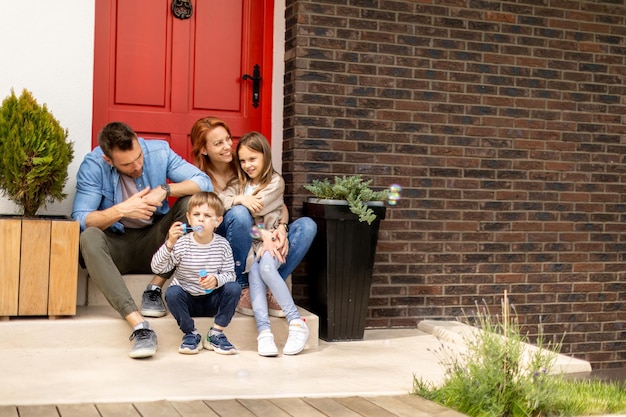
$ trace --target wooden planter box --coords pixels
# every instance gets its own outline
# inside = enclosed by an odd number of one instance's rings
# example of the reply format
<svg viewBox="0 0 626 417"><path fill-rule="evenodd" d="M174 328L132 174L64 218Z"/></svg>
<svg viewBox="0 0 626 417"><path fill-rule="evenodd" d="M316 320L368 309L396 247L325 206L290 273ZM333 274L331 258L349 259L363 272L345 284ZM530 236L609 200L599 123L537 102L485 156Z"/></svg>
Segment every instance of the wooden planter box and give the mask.
<svg viewBox="0 0 626 417"><path fill-rule="evenodd" d="M26 219L18 217L0 217L0 319L6 319L11 316L63 316L76 314L76 304L78 269L79 237L80 230L79 223L63 218L40 218Z"/></svg>
<svg viewBox="0 0 626 417"><path fill-rule="evenodd" d="M370 225L359 221L357 215L351 213L346 202L339 200L321 200L311 198L303 203L304 214L312 218L317 224L317 233L311 247L306 255L311 269L311 309L319 318L319 336L327 341L363 340L380 220L385 218L386 208L383 204L371 203L370 207L377 214L377 219Z"/></svg>

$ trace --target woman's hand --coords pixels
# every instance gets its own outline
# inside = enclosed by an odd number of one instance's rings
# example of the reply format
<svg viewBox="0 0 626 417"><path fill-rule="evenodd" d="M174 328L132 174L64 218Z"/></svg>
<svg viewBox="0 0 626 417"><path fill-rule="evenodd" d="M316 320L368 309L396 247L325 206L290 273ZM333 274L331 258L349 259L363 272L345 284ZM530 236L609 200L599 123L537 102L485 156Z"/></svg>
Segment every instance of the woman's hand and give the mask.
<svg viewBox="0 0 626 417"><path fill-rule="evenodd" d="M286 229L281 223L272 233L273 238L277 248L281 255L285 258L287 257L289 246L287 234Z"/></svg>
<svg viewBox="0 0 626 417"><path fill-rule="evenodd" d="M261 230L261 239L263 240L263 244L257 255L260 258L266 251L270 253L272 257L283 263L285 262L285 255L283 255L272 232L265 230Z"/></svg>

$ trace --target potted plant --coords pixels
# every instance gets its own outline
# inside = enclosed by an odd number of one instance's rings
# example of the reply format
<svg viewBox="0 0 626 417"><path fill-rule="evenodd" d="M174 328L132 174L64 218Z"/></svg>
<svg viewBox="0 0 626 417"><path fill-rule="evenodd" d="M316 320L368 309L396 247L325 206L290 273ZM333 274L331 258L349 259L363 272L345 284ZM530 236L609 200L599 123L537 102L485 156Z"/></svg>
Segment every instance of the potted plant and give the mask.
<svg viewBox="0 0 626 417"><path fill-rule="evenodd" d="M62 192L68 176L67 169L73 158L73 143L66 140L68 133L48 110L46 105L39 105L30 92L25 89L18 98L13 91L4 99L0 108L0 190L4 196L15 203L21 212L11 216L3 216L0 220L0 255L4 262L0 269L0 317L19 315L60 315L75 314L79 227L78 223L59 216L36 216L39 208L55 200L61 201L67 196Z"/></svg>
<svg viewBox="0 0 626 417"><path fill-rule="evenodd" d="M319 316L320 327L319 332L321 338L328 341L362 340L364 333L380 220L385 218L386 208L383 201L389 196L389 190L375 191L369 187L371 180L365 182L359 174L354 176L335 177L332 183L327 179L315 181L303 187L315 195L304 202L303 211L316 222L318 229L317 234L308 253L308 263L312 277L310 301L312 311Z"/></svg>

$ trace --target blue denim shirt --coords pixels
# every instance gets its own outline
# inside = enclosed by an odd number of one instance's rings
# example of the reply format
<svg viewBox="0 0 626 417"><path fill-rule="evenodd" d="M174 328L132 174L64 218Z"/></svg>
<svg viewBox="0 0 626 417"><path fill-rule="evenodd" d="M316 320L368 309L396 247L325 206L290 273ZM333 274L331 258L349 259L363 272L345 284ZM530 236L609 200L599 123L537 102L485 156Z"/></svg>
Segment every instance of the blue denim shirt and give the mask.
<svg viewBox="0 0 626 417"><path fill-rule="evenodd" d="M122 202L122 189L120 183L119 172L104 160L101 147L97 147L86 155L78 170L76 190L71 218L80 222L81 231L86 229L85 220L88 214L94 211L107 209ZM213 191L213 186L209 177L195 166L185 160L174 152L166 141L154 140L146 140L139 138L138 140L143 152L144 162L142 175L135 182L139 191L147 187L152 189L166 183L166 178L175 184L189 179L194 181L202 191ZM161 207L157 208L155 215L161 215L169 212L169 206L166 199ZM119 221L109 228L117 232L124 233L124 227Z"/></svg>

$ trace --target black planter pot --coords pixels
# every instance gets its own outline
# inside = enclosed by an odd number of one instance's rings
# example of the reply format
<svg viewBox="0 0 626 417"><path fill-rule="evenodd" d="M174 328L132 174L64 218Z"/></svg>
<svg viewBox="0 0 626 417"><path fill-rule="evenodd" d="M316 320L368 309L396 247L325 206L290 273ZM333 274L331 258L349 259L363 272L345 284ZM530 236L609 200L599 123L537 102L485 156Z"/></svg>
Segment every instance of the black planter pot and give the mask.
<svg viewBox="0 0 626 417"><path fill-rule="evenodd" d="M319 317L319 336L326 341L343 341L363 339L375 255L380 221L385 218L386 208L382 202L373 202L369 205L378 217L371 225L358 220L358 216L350 212L346 201L338 200L323 200L311 198L303 204L304 214L316 221L318 232L307 255L307 263L312 278L310 298L312 311Z"/></svg>

